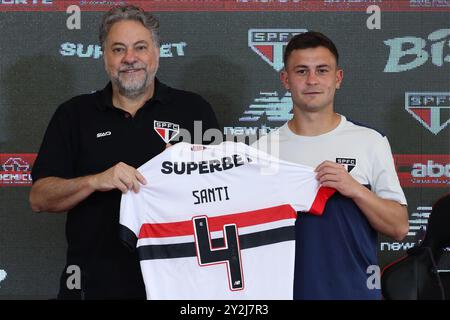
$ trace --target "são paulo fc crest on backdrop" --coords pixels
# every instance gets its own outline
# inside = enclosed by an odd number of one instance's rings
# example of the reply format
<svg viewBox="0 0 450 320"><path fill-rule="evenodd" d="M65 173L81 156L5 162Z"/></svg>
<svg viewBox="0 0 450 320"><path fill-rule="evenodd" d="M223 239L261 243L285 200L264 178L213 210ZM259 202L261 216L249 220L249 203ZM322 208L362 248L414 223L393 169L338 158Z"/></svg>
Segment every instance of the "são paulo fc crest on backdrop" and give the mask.
<svg viewBox="0 0 450 320"><path fill-rule="evenodd" d="M170 122L160 121L155 120L154 123L154 129L158 134L165 142L166 143L168 143L178 135L179 131L179 125Z"/></svg>
<svg viewBox="0 0 450 320"><path fill-rule="evenodd" d="M436 135L450 123L450 92L405 92L405 109L426 128L434 134Z"/></svg>
<svg viewBox="0 0 450 320"><path fill-rule="evenodd" d="M248 34L248 46L278 72L282 70L284 66L283 61L283 51L289 40L294 36L308 31L305 29L249 29Z"/></svg>

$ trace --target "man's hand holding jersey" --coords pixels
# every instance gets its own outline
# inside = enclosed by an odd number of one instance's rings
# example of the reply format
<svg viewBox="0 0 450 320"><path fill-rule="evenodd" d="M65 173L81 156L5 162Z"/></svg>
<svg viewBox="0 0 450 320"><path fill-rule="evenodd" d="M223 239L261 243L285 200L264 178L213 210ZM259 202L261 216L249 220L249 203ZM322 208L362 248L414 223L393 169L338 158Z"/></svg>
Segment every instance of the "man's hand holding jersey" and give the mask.
<svg viewBox="0 0 450 320"><path fill-rule="evenodd" d="M358 182L349 174L344 166L330 161L323 161L315 170L317 173L317 178L322 186L334 188L342 195L352 199L365 215L372 226L375 230L398 241L403 240L407 233L409 228L407 211L406 207L393 200L381 198Z"/></svg>
<svg viewBox="0 0 450 320"><path fill-rule="evenodd" d="M146 185L147 181L138 170L120 161L119 163L107 170L101 173L91 176L91 183L94 190L99 191L109 191L115 189L119 189L122 193L126 193L128 190L132 190L137 193L139 190L141 184Z"/></svg>
<svg viewBox="0 0 450 320"><path fill-rule="evenodd" d="M317 173L317 178L321 185L325 187L330 187L335 189L343 195L347 197L352 198L356 197L361 191L364 186L363 186L351 176L343 165L330 161L323 161L315 170Z"/></svg>
<svg viewBox="0 0 450 320"><path fill-rule="evenodd" d="M91 181L93 188L97 191L109 191L115 189L119 189L122 193L126 193L127 191L132 190L137 193L140 188L140 184L144 185L148 184L146 180L138 170L122 162L119 163L107 170L101 173L91 176ZM165 149L170 148L171 144L167 142Z"/></svg>
<svg viewBox="0 0 450 320"><path fill-rule="evenodd" d="M110 168L100 173L71 179L67 179L56 177L45 177L36 181L33 185L30 194L29 199L32 210L36 212L44 211L51 212L64 212L72 208L96 191L104 192L119 189L123 194L131 190L137 193L140 188L140 184L146 185L147 181L137 169L122 162L120 162ZM165 148L169 148L172 144L168 143Z"/></svg>

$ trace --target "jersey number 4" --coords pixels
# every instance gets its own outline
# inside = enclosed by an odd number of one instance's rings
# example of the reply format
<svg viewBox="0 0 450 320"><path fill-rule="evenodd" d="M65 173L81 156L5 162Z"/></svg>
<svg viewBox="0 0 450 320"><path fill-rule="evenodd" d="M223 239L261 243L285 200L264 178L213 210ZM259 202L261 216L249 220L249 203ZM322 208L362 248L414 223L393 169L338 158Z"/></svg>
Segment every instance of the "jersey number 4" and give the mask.
<svg viewBox="0 0 450 320"><path fill-rule="evenodd" d="M207 218L206 216L193 217L193 219L196 241L197 257L201 266L206 266L223 263L226 263L227 267L229 284L232 291L238 290L242 290L244 287L239 243L238 238L237 228L235 224L224 225L224 246L215 248L212 245Z"/></svg>

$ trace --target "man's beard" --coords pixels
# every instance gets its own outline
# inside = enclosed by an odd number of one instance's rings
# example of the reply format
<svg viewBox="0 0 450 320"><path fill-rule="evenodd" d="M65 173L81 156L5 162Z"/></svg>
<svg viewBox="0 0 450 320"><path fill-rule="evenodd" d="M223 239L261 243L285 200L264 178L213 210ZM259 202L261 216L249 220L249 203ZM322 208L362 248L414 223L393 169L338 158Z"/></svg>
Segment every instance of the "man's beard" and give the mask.
<svg viewBox="0 0 450 320"><path fill-rule="evenodd" d="M111 81L116 85L118 89L120 94L128 98L135 98L144 94L147 90L150 84L154 81L156 72L150 73L144 68L147 66L138 65L134 65L119 69L118 75L110 75ZM145 76L137 75L132 75L131 77L122 72L131 69L140 69L145 72ZM142 71L138 71L139 73Z"/></svg>

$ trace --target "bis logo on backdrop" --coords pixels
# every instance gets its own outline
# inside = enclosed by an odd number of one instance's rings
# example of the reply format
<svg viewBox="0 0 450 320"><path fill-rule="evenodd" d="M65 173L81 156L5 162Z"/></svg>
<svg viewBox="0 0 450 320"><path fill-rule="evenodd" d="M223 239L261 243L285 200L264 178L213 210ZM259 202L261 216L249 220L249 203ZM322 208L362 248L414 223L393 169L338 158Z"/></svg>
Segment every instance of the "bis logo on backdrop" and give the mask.
<svg viewBox="0 0 450 320"><path fill-rule="evenodd" d="M400 37L387 40L383 43L389 47L389 54L387 62L384 69L385 73L398 73L413 70L422 66L429 62L436 67L440 67L449 66L445 64L450 62L450 54L447 54L450 47L450 29L439 29L430 33L426 39L412 36ZM415 118L423 127L427 129L435 135L439 134L450 122L450 91L442 92L405 92L405 110ZM443 70L444 74L447 71Z"/></svg>
<svg viewBox="0 0 450 320"><path fill-rule="evenodd" d="M384 72L393 73L403 72L415 69L430 62L437 67L441 67L446 63L450 63L450 54L445 54L450 46L450 29L440 29L430 33L426 39L411 36L401 37L386 40L384 43L390 48L388 60L385 67Z"/></svg>

